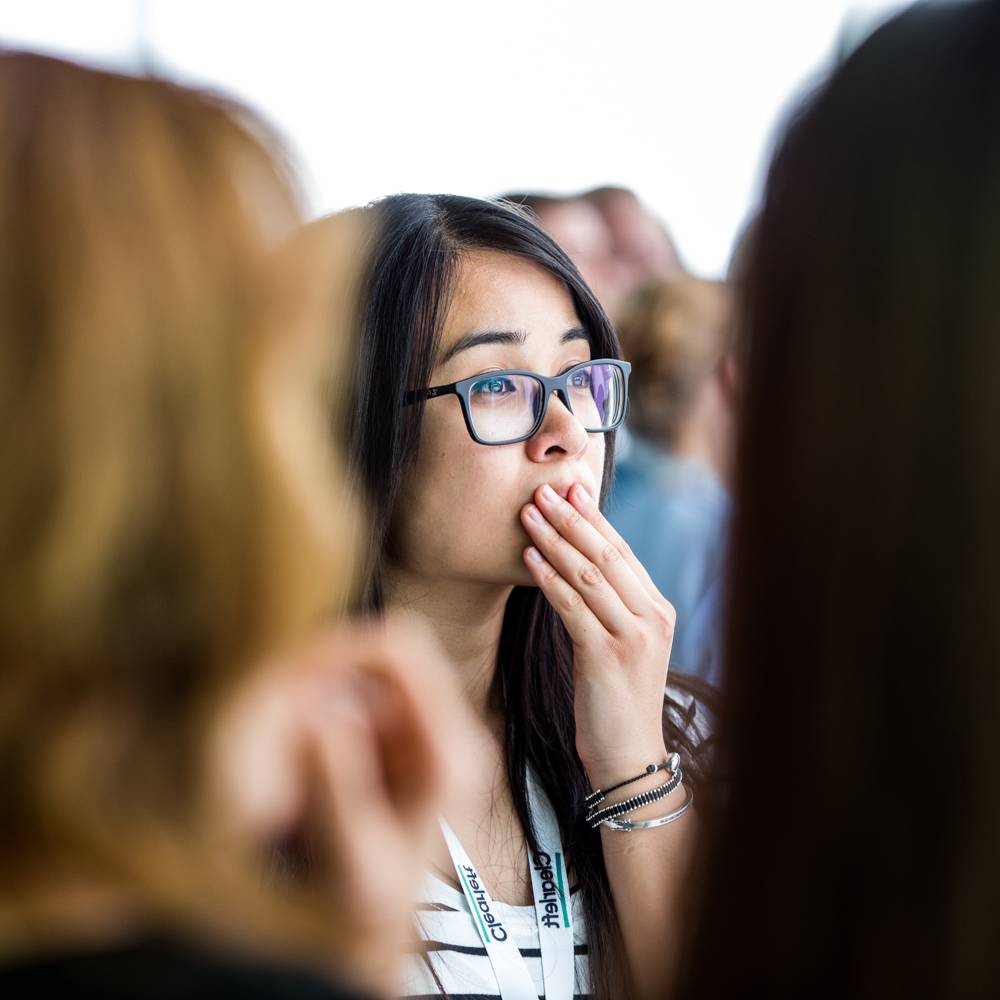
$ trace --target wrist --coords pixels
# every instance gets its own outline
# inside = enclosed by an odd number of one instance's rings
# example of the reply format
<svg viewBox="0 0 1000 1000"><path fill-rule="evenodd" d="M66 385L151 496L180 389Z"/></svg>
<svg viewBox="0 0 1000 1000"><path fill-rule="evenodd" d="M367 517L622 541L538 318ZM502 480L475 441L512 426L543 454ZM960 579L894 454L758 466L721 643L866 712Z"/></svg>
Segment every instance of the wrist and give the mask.
<svg viewBox="0 0 1000 1000"><path fill-rule="evenodd" d="M602 784L592 789L586 800L587 813L586 821L593 830L600 826L603 840L605 828L613 834L662 826L679 820L689 809L693 798L691 792L682 788L682 769L679 752L666 754L666 759L645 765L643 770L610 784ZM662 811L665 804L668 812Z"/></svg>
<svg viewBox="0 0 1000 1000"><path fill-rule="evenodd" d="M669 756L662 735L658 738L632 742L627 747L615 748L606 748L601 754L580 755L592 790L600 788L605 788L638 774L650 764L660 764ZM659 772L641 778L642 785L658 783Z"/></svg>

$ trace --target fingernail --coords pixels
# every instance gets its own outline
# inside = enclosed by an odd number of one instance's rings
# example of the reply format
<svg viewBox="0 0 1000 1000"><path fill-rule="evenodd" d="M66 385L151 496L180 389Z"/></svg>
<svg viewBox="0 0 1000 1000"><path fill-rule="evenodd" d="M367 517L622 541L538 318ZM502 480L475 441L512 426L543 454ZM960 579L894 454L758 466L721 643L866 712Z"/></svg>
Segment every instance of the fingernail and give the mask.
<svg viewBox="0 0 1000 1000"><path fill-rule="evenodd" d="M537 523L544 523L544 519L538 509L533 505L529 504L526 508L526 512L529 519Z"/></svg>
<svg viewBox="0 0 1000 1000"><path fill-rule="evenodd" d="M542 561L542 557L539 551L534 547L528 547L526 551L527 558L532 562L539 563Z"/></svg>
<svg viewBox="0 0 1000 1000"><path fill-rule="evenodd" d="M575 493L578 500L587 505L593 505L594 501L585 487L581 484L577 484L575 488Z"/></svg>
<svg viewBox="0 0 1000 1000"><path fill-rule="evenodd" d="M541 494L544 499L549 502L554 502L558 499L557 495L550 485L546 484L542 486Z"/></svg>

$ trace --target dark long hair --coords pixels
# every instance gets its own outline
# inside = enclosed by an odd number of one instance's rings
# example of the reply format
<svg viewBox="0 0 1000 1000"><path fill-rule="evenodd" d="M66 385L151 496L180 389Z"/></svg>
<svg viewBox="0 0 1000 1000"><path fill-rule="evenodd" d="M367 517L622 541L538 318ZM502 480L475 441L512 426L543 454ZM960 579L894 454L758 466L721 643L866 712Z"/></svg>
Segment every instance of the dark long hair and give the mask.
<svg viewBox="0 0 1000 1000"><path fill-rule="evenodd" d="M462 197L406 194L387 198L374 206L377 217L361 299L357 388L348 434L351 460L370 505L370 541L366 606L376 612L383 607L383 569L393 553L392 523L402 484L415 465L420 441L422 406L403 407L404 391L428 384L450 298L456 266L464 252L483 248L516 255L542 267L567 287L596 356L620 358L618 340L608 318L568 257L525 213L507 204ZM622 996L622 969L616 920L598 834L582 823L587 780L575 748L571 642L560 620L537 588L515 587L506 607L491 698L505 716L506 770L519 818L531 845L535 845L525 785L528 765L534 770L552 802L575 873L587 921L592 989L602 997ZM687 752L692 779L698 775L692 736L679 718L679 706L670 703L664 717L667 744ZM609 435L602 492L606 496L613 474L614 441Z"/></svg>
<svg viewBox="0 0 1000 1000"><path fill-rule="evenodd" d="M959 998L994 994L1000 979L997 921L1000 903L1000 776L996 740L1000 704L1000 3L917 4L875 33L797 113L778 148L748 255L743 314L749 352L737 473L721 744L733 777L728 814L713 838L683 996L910 996Z"/></svg>

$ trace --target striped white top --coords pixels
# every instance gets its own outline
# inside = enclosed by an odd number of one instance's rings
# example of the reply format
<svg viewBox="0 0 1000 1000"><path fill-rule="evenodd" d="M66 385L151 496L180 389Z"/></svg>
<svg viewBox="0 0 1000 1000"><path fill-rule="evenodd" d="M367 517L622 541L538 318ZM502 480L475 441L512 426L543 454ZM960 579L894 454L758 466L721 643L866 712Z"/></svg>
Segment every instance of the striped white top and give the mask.
<svg viewBox="0 0 1000 1000"><path fill-rule="evenodd" d="M432 873L427 872L417 904L417 921L426 956L411 954L405 957L401 996L427 1000L440 997L443 991L453 1000L498 1000L500 994L492 966L475 926L474 917L463 893ZM534 905L514 906L494 900L496 914L513 936L535 983L539 998L545 998L538 928ZM703 703L675 686L667 685L667 692L679 705L671 710L677 725L688 727L699 744L709 740L714 730L714 720ZM590 995L587 939L583 911L575 887L570 890L574 936L576 977L574 997Z"/></svg>
<svg viewBox="0 0 1000 1000"><path fill-rule="evenodd" d="M426 957L416 954L407 955L404 960L404 976L400 995L404 997L439 998L443 990L453 1000L496 1000L500 995L492 966L474 924L473 917L464 894L432 873L425 875L416 915L420 936L426 950ZM539 936L534 905L514 906L495 900L493 906L497 916L511 934L535 983L539 997L545 996ZM575 996L582 997L589 993L588 960L583 912L575 888L570 893L574 934L576 977Z"/></svg>

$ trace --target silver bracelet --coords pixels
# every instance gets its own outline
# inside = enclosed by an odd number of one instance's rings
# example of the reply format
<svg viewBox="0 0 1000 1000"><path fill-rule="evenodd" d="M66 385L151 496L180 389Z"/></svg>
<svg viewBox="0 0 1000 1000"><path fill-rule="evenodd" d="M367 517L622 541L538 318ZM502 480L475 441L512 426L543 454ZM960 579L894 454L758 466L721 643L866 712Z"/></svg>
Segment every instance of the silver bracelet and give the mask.
<svg viewBox="0 0 1000 1000"><path fill-rule="evenodd" d="M611 830L619 832L628 832L640 829L654 828L668 824L680 818L692 805L694 797L693 790L688 786L684 786L686 793L685 802L675 810L664 816L647 820L609 819L602 820L602 824Z"/></svg>

